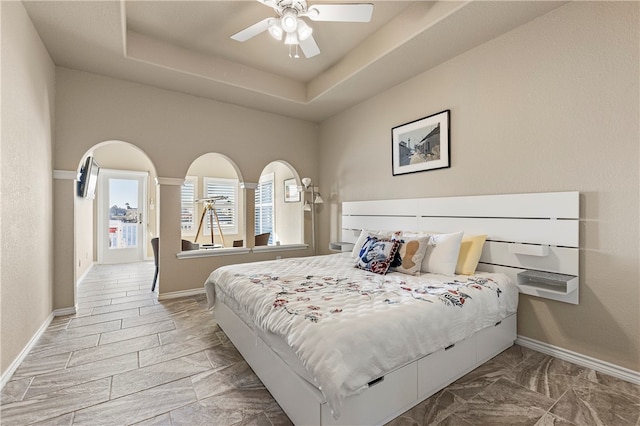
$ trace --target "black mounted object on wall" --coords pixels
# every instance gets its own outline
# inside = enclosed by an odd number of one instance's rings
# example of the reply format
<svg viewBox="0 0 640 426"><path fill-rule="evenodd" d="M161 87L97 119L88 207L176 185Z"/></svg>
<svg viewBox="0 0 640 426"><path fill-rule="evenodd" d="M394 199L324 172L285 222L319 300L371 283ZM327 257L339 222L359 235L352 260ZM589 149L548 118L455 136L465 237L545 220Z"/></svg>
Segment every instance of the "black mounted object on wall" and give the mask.
<svg viewBox="0 0 640 426"><path fill-rule="evenodd" d="M90 155L86 160L78 175L77 195L84 198L94 199L97 185L97 180L100 167L96 160Z"/></svg>

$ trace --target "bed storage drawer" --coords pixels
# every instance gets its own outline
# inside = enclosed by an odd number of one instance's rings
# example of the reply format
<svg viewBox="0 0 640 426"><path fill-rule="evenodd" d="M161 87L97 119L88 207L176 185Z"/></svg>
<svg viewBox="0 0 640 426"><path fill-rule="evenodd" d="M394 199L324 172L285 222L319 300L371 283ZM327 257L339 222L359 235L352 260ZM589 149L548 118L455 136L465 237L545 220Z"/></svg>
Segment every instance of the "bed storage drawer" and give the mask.
<svg viewBox="0 0 640 426"><path fill-rule="evenodd" d="M367 390L360 394L346 399L340 418L335 420L327 403L322 404L321 415L322 425L372 425L379 424L380 418L389 417L384 421L389 421L415 404L417 395L417 363L413 362L387 375L381 380L374 381ZM395 413L390 418L388 413Z"/></svg>
<svg viewBox="0 0 640 426"><path fill-rule="evenodd" d="M476 359L476 347L473 337L447 348L433 353L418 360L418 398L421 400L426 398L463 375L475 367Z"/></svg>
<svg viewBox="0 0 640 426"><path fill-rule="evenodd" d="M297 425L315 425L320 424L320 404L325 400L320 393L292 370L258 337L254 333L230 308L216 300L215 311L215 316L219 325L270 392L277 400L290 402L287 407L283 407L288 417Z"/></svg>
<svg viewBox="0 0 640 426"><path fill-rule="evenodd" d="M506 318L496 325L492 327L486 328L478 332L476 336L477 346L477 363L483 363L495 356L496 351L500 352L512 346L516 338L517 329L516 322L516 313Z"/></svg>

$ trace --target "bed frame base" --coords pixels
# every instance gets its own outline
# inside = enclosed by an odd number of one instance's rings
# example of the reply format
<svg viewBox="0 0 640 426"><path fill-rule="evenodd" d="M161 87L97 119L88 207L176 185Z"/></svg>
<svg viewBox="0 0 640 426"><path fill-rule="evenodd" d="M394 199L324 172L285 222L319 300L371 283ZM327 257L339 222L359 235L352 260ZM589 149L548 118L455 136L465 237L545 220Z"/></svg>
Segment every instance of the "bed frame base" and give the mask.
<svg viewBox="0 0 640 426"><path fill-rule="evenodd" d="M465 340L412 362L372 382L368 390L345 400L340 418L335 420L322 394L314 387L296 373L226 305L216 300L215 307L215 318L220 326L294 424L299 425L383 425L424 400L501 352L513 345L516 338L516 314L512 315L494 326L482 330Z"/></svg>

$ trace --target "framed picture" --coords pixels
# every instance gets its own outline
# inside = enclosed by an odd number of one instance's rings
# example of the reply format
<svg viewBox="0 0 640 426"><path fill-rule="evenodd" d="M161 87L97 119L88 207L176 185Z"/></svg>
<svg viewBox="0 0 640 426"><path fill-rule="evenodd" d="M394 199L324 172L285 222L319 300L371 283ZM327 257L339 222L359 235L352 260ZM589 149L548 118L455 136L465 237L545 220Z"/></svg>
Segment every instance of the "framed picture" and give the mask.
<svg viewBox="0 0 640 426"><path fill-rule="evenodd" d="M284 202L300 202L301 198L297 183L295 179L291 178L284 181Z"/></svg>
<svg viewBox="0 0 640 426"><path fill-rule="evenodd" d="M450 167L450 109L404 124L392 128L392 172L394 176L402 174L411 173Z"/></svg>

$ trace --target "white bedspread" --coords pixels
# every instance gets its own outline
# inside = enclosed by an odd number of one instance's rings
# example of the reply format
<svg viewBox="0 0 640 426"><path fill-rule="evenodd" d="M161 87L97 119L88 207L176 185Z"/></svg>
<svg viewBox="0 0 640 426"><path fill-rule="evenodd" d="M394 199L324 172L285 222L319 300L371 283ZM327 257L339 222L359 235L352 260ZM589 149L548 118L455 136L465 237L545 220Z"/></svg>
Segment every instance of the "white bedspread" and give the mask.
<svg viewBox="0 0 640 426"><path fill-rule="evenodd" d="M279 260L221 267L212 273L205 284L210 308L214 304L215 291L225 292L225 297L233 298L257 326L280 336L290 345L310 372L337 418L344 398L365 390L370 381L418 358L460 341L516 312L518 300L518 288L503 274L480 273L471 277L463 276L449 277L427 274L417 277L392 272L383 276L356 269L349 253Z"/></svg>

